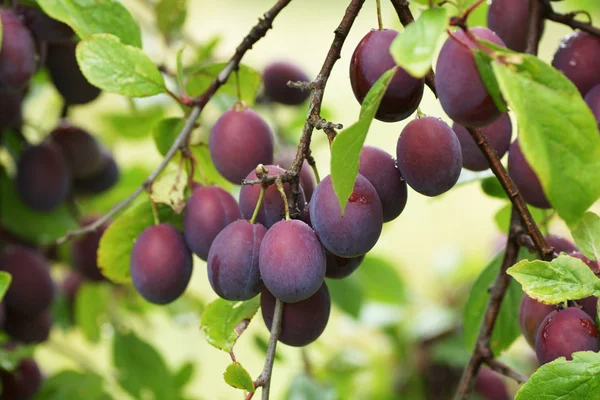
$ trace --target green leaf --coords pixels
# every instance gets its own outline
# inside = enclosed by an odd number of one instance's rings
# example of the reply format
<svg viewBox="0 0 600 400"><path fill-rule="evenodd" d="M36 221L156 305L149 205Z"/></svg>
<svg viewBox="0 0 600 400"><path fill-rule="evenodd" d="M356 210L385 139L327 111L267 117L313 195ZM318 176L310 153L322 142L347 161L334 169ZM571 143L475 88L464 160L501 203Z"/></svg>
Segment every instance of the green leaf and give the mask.
<svg viewBox="0 0 600 400"><path fill-rule="evenodd" d="M577 246L586 257L592 260L596 260L600 261L600 217L592 212L586 212L582 219L571 231L573 237Z"/></svg>
<svg viewBox="0 0 600 400"><path fill-rule="evenodd" d="M165 38L167 42L171 41L175 37L179 35L182 27L183 27L187 14L188 2L187 0L160 0L155 7L155 14L158 28Z"/></svg>
<svg viewBox="0 0 600 400"><path fill-rule="evenodd" d="M234 362L227 367L224 373L224 379L226 383L233 387L238 389L242 389L249 392L254 392L255 390L251 376L241 364L237 362Z"/></svg>
<svg viewBox="0 0 600 400"><path fill-rule="evenodd" d="M139 108L105 112L100 115L101 122L107 126L103 131L103 138L107 134L115 136L116 140L125 139L135 140L146 139L153 131L154 126L162 119L165 113L164 107L160 106L150 106L152 107Z"/></svg>
<svg viewBox="0 0 600 400"><path fill-rule="evenodd" d="M122 334L117 332L114 337L113 346L113 359L114 365L119 373L118 377L119 383L123 389L137 399L142 398L142 394L149 391L154 394L154 399L171 399L176 398L175 394L176 390L172 376L161 355L149 344L138 337L133 333Z"/></svg>
<svg viewBox="0 0 600 400"><path fill-rule="evenodd" d="M481 185L482 189L488 196L503 199L508 199L506 193L498 180L495 176L485 178L481 181Z"/></svg>
<svg viewBox="0 0 600 400"><path fill-rule="evenodd" d="M227 63L215 63L200 68L190 73L186 87L187 94L193 97L199 96L206 91L213 81L221 72L226 67ZM243 64L239 66L239 80L240 84L241 100L250 105L254 104L261 82L261 75L255 70ZM226 94L237 97L237 89L235 72L233 73L224 85L219 88L216 94Z"/></svg>
<svg viewBox="0 0 600 400"><path fill-rule="evenodd" d="M494 282L499 272L503 259L504 253L499 253L481 273L472 286L465 309L463 327L465 343L468 351L471 351L474 347L489 299L488 289ZM505 297L502 303L491 339L491 349L496 356L509 347L521 334L518 317L520 302L523 294L517 282L511 281ZM532 257L525 251L521 251L520 257Z"/></svg>
<svg viewBox="0 0 600 400"><path fill-rule="evenodd" d="M45 245L54 243L57 239L63 237L68 230L77 229L78 223L70 213L64 204L49 212L38 212L33 210L23 203L15 188L14 184L9 178L4 171L0 167L0 223L5 229L21 238L38 244Z"/></svg>
<svg viewBox="0 0 600 400"><path fill-rule="evenodd" d="M593 295L600 298L600 281L586 264L577 258L562 254L550 262L538 260L530 261L523 260L512 267L506 272L522 285L525 292L531 297L545 304L557 304L569 300L577 300Z"/></svg>
<svg viewBox="0 0 600 400"><path fill-rule="evenodd" d="M107 285L103 283L96 283L86 282L80 288L77 293L74 312L76 325L81 329L84 336L90 341L95 343L99 342L101 335L101 326L104 320L107 320L111 297L111 288Z"/></svg>
<svg viewBox="0 0 600 400"><path fill-rule="evenodd" d="M12 280L12 277L8 272L0 271L0 302L3 299L9 287Z"/></svg>
<svg viewBox="0 0 600 400"><path fill-rule="evenodd" d="M110 400L112 397L105 393L104 388L104 380L99 376L90 372L81 372L65 370L56 374L45 380L40 391L35 398L37 400L79 400L83 399L90 400Z"/></svg>
<svg viewBox="0 0 600 400"><path fill-rule="evenodd" d="M517 394L514 400L569 400L596 399L600 398L600 362L600 353L588 352L577 352L572 354L573 360L568 362L563 356L540 367L521 388Z"/></svg>
<svg viewBox="0 0 600 400"><path fill-rule="evenodd" d="M401 279L397 268L386 259L377 256L367 255L356 272L354 274L363 282L365 290L365 295L368 300L396 305L400 305L406 302L406 291L404 282Z"/></svg>
<svg viewBox="0 0 600 400"><path fill-rule="evenodd" d="M158 122L154 127L152 131L152 135L157 149L162 156L166 155L176 138L183 128L185 124L185 119L176 117L169 118L166 118Z"/></svg>
<svg viewBox="0 0 600 400"><path fill-rule="evenodd" d="M257 348L259 350L265 355L267 354L268 348L268 341L260 335L257 334L253 336L253 340L254 344ZM283 354L280 352L275 352L274 357L275 361L283 361L284 359Z"/></svg>
<svg viewBox="0 0 600 400"><path fill-rule="evenodd" d="M312 378L304 374L294 377L288 390L286 400L334 400L338 399L335 388L325 387L322 386Z"/></svg>
<svg viewBox="0 0 600 400"><path fill-rule="evenodd" d="M77 47L76 52L77 61L83 74L90 83L106 91L115 93L130 97L146 97L166 92L165 82L159 70L148 57L138 48L121 43L117 37L109 34L95 34L80 42Z"/></svg>
<svg viewBox="0 0 600 400"><path fill-rule="evenodd" d="M190 362L186 362L176 371L173 377L174 384L176 388L180 390L186 386L190 383L194 375L195 369L195 364Z"/></svg>
<svg viewBox="0 0 600 400"><path fill-rule="evenodd" d="M5 346L0 347L0 368L7 371L14 371L18 366L23 359L27 359L32 358L34 353L35 347L30 345L18 345L14 349L10 349L3 347Z"/></svg>
<svg viewBox="0 0 600 400"><path fill-rule="evenodd" d="M600 135L596 121L577 89L563 74L532 55L506 53L505 64L493 62L493 68L504 97L516 115L519 127L519 142L525 157L535 171L550 202L560 216L569 225L576 224L591 204L595 202L600 195L600 180L597 175L600 168Z"/></svg>
<svg viewBox="0 0 600 400"><path fill-rule="evenodd" d="M213 346L224 351L228 352L232 350L238 338L244 331L257 311L260 305L260 298L258 296L250 300L242 302L238 301L229 301L219 298L208 305L202 316L201 327L206 335L207 342Z"/></svg>
<svg viewBox="0 0 600 400"><path fill-rule="evenodd" d="M119 217L110 225L101 238L98 253L98 265L103 274L109 279L116 283L131 283L130 266L131 252L136 239L147 227L154 225L154 220L152 211L152 207L147 196L142 203L132 207ZM165 205L159 204L157 206L158 217L161 223L170 223L180 229L182 224L181 220L181 216L176 214L171 208Z"/></svg>
<svg viewBox="0 0 600 400"><path fill-rule="evenodd" d="M346 278L342 279L327 279L326 281L332 302L334 304L339 307L339 309L351 316L355 319L359 319L360 312L364 298L364 291L363 284L356 272Z"/></svg>
<svg viewBox="0 0 600 400"><path fill-rule="evenodd" d="M184 192L187 185L187 172L184 170L179 170L176 168L169 168L161 173L152 186L151 198L155 203L164 204L172 208L175 213L180 214L183 210L185 206L185 199Z"/></svg>
<svg viewBox="0 0 600 400"><path fill-rule="evenodd" d="M358 172L360 154L372 121L376 113L382 98L394 75L397 67L395 67L385 72L370 89L362 103L358 122L343 130L335 138L331 147L331 174L333 187L339 202L342 216L349 197L352 193Z"/></svg>
<svg viewBox="0 0 600 400"><path fill-rule="evenodd" d="M482 81L488 92L492 98L497 108L502 112L506 112L508 108L506 103L502 97L502 94L492 66L492 62L493 60L490 55L479 49L475 49L473 52L475 62L479 72Z"/></svg>
<svg viewBox="0 0 600 400"><path fill-rule="evenodd" d="M234 185L223 177L217 170L211 158L209 150L207 145L202 144L195 146L191 146L190 149L198 163L194 176L197 180L205 185L215 185L220 187L227 191L231 191Z"/></svg>
<svg viewBox="0 0 600 400"><path fill-rule="evenodd" d="M184 78L183 57L183 53L186 47L183 44L177 52L176 57L176 67L177 87L183 90L184 86Z"/></svg>
<svg viewBox="0 0 600 400"><path fill-rule="evenodd" d="M411 75L417 78L423 77L430 71L432 59L439 39L444 32L448 24L448 17L446 13L446 8L431 8L424 11L415 22L408 25L403 32L399 33L390 46L390 52L397 64L403 68Z"/></svg>
<svg viewBox="0 0 600 400"><path fill-rule="evenodd" d="M512 204L506 204L495 214L494 219L496 225L501 232L508 232L510 223ZM531 206L527 206L535 222L539 224L542 221L547 217L546 211L542 209L536 208Z"/></svg>
<svg viewBox="0 0 600 400"><path fill-rule="evenodd" d="M124 6L117 0L105 0L101 1L93 0L38 0L37 2L44 12L54 19L61 21L70 26L77 34L80 38L84 39L88 38L92 34L103 33L111 34L118 37L123 43L140 48L142 47L142 43L140 29L135 20Z"/></svg>

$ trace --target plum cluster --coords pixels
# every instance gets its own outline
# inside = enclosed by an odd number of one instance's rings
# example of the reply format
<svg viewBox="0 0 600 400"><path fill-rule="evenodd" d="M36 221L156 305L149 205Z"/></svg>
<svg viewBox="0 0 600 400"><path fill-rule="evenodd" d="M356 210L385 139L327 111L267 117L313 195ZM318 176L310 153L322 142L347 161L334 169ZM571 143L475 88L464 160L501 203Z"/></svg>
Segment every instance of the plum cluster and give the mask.
<svg viewBox="0 0 600 400"><path fill-rule="evenodd" d="M7 336L10 341L3 345L10 351L20 344L31 345L44 342L48 339L53 323L53 305L60 297L66 300L71 320L73 317L75 298L82 284L87 281L98 281L105 280L97 265L97 254L100 238L107 226L103 225L98 231L83 236L74 242L70 248L69 258L72 262L72 266L66 274L52 273L50 261L54 255L52 249L43 249L10 234L0 228L0 270L11 274L12 281L4 298L0 305L0 328ZM0 369L0 379L2 383L0 399L31 399L41 386L42 376L34 359L23 359L14 371L10 372ZM89 216L82 219L81 224L86 225L95 221L95 217Z"/></svg>
<svg viewBox="0 0 600 400"><path fill-rule="evenodd" d="M592 296L577 301L579 305L562 309L539 302L525 294L520 304L519 319L522 332L528 343L535 349L539 364L545 364L559 357L564 357L568 360L572 359L572 353L579 351L600 351L600 338L596 324L598 299ZM595 273L599 273L599 266L597 262L589 260L576 248L574 244L563 238L556 236L549 236L546 241L554 247L556 252L564 253L581 260Z"/></svg>

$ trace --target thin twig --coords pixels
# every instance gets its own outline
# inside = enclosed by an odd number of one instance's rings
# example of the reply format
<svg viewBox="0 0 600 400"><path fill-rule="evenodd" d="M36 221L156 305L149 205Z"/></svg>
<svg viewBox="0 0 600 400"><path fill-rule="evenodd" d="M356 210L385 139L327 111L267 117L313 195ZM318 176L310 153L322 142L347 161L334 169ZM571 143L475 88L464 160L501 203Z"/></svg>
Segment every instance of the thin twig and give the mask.
<svg viewBox="0 0 600 400"><path fill-rule="evenodd" d="M194 106L189 115L183 128L174 141L171 147L161 162L139 187L128 197L114 206L108 213L91 224L80 229L67 232L63 238L58 239L57 243L61 244L73 238L96 230L114 216L133 202L142 191L152 186L153 182L164 169L179 149L185 145L202 110L220 87L227 81L231 74L239 65L246 52L252 48L255 43L265 36L268 30L272 28L272 23L281 10L283 10L292 0L278 0L276 4L268 11L264 15L243 40L230 60L204 93L193 101Z"/></svg>
<svg viewBox="0 0 600 400"><path fill-rule="evenodd" d="M589 23L584 22L574 19L578 13L575 12L566 14L561 14L554 12L553 8L548 0L544 0L544 4L543 17L548 20L556 22L570 27L575 30L577 29L588 33L596 36L600 36L600 28L595 27Z"/></svg>
<svg viewBox="0 0 600 400"><path fill-rule="evenodd" d="M507 365L493 358L489 358L491 359L486 360L486 364L493 370L499 373L512 379L521 384L526 382L529 378L525 375L520 373L521 372L516 371Z"/></svg>
<svg viewBox="0 0 600 400"><path fill-rule="evenodd" d="M276 300L274 312L270 336L264 368L259 377L255 383L255 387L262 386L262 400L269 400L269 395L271 378L275 356L277 343L281 330L281 325L284 308L284 303L277 299Z"/></svg>
<svg viewBox="0 0 600 400"><path fill-rule="evenodd" d="M542 5L539 0L529 0L529 7L527 43L526 49L526 53L531 54L537 54L541 35L542 28L544 21L541 17L542 9Z"/></svg>

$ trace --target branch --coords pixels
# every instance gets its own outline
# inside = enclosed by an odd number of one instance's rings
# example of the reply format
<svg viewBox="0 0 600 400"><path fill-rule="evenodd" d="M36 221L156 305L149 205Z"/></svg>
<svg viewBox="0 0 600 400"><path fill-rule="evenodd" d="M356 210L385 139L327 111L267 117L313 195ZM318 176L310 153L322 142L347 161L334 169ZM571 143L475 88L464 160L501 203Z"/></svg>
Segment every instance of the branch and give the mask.
<svg viewBox="0 0 600 400"><path fill-rule="evenodd" d="M185 125L174 141L171 147L160 164L132 194L124 200L118 203L105 215L93 223L80 229L67 232L65 236L57 241L59 245L73 238L96 230L116 214L131 204L141 192L151 187L154 181L168 164L178 150L184 147L197 119L206 105L220 87L226 82L233 71L237 69L245 53L252 48L255 43L265 36L268 30L272 28L272 23L281 10L289 4L292 0L278 0L276 4L269 10L265 14L242 41L230 60L204 93L193 101L194 106L186 121Z"/></svg>
<svg viewBox="0 0 600 400"><path fill-rule="evenodd" d="M414 22L414 18L409 8L409 0L390 0L403 26L407 27L406 26L411 23ZM425 83L437 98L437 93L435 83L435 76L431 68L425 77Z"/></svg>
<svg viewBox="0 0 600 400"><path fill-rule="evenodd" d="M520 384L525 383L528 379L528 377L513 369L507 365L493 358L488 359L490 360L486 360L486 364L493 370L497 372L514 380Z"/></svg>
<svg viewBox="0 0 600 400"><path fill-rule="evenodd" d="M504 297L510 281L510 276L505 272L508 268L514 265L517 259L519 251L519 246L516 241L517 236L521 233L522 227L517 213L515 207L513 207L511 216L510 231L508 237L503 261L497 277L493 285L490 289L490 295L483 320L473 352L469 361L463 373L459 386L455 395L454 400L462 400L467 398L471 392L475 381L476 376L482 363L493 358L493 355L490 349L490 341L497 317L499 313L501 304Z"/></svg>
<svg viewBox="0 0 600 400"><path fill-rule="evenodd" d="M544 0L543 8L544 7L543 13L543 17L548 20L562 24L570 27L575 30L578 29L586 32L593 35L600 37L600 29L595 27L590 23L582 22L575 19L575 17L580 13L574 12L565 14L561 14L554 12L553 8L548 0Z"/></svg>
<svg viewBox="0 0 600 400"><path fill-rule="evenodd" d="M281 324L284 307L284 303L277 299L276 300L270 338L267 351L267 354L263 370L255 383L256 388L262 386L262 400L269 400L270 385L273 366L275 357L277 341L278 341L281 331Z"/></svg>
<svg viewBox="0 0 600 400"><path fill-rule="evenodd" d="M538 53L538 48L541 36L544 21L541 14L542 12L542 5L539 0L529 0L527 42L526 49L526 53L534 55Z"/></svg>

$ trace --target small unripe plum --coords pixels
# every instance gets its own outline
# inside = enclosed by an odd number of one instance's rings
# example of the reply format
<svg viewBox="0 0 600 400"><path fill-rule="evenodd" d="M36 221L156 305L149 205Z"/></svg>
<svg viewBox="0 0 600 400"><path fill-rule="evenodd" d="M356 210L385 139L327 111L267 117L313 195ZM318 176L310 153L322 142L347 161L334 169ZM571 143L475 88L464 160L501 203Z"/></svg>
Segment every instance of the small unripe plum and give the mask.
<svg viewBox="0 0 600 400"><path fill-rule="evenodd" d="M352 193L349 197L342 217L339 201L336 196L332 185L331 176L328 176L317 185L310 204L310 215L312 226L324 247L337 256L349 258L358 257L365 254L375 246L381 233L383 224L383 214L380 199L374 186L362 175L358 174Z"/></svg>
<svg viewBox="0 0 600 400"><path fill-rule="evenodd" d="M287 105L299 105L308 99L310 92L286 86L288 81L298 81L307 82L310 80L304 71L294 64L287 62L273 62L267 66L263 74L263 83L266 96L273 101Z"/></svg>
<svg viewBox="0 0 600 400"><path fill-rule="evenodd" d="M243 179L260 164L271 164L273 160L274 139L271 130L266 122L254 110L247 108L241 109L236 107L224 113L217 121L211 131L209 139L209 148L211 156L217 170L227 179L233 183L240 184Z"/></svg>
<svg viewBox="0 0 600 400"><path fill-rule="evenodd" d="M16 14L12 10L6 9L0 9L0 19L2 28L2 32L0 52L0 87L5 88L20 88L25 86L34 74L36 66L35 55L35 45L32 35Z"/></svg>
<svg viewBox="0 0 600 400"><path fill-rule="evenodd" d="M67 42L49 44L46 57L46 63L52 82L67 104L86 104L96 99L100 94L100 89L90 84L82 73L77 62L75 52L77 43L72 41Z"/></svg>
<svg viewBox="0 0 600 400"><path fill-rule="evenodd" d="M555 310L554 306L541 303L525 294L521 300L519 312L519 321L521 330L525 338L531 347L535 348L535 340L538 329L545 317L550 313Z"/></svg>
<svg viewBox="0 0 600 400"><path fill-rule="evenodd" d="M82 129L65 122L63 122L50 133L51 141L61 150L70 169L74 179L85 179L98 173L102 168L106 161L102 148L98 141L90 134L86 131Z"/></svg>
<svg viewBox="0 0 600 400"><path fill-rule="evenodd" d="M12 280L4 299L4 303L8 309L24 316L32 316L40 313L49 307L54 297L54 284L50 275L49 266L42 254L35 250L23 246L11 245L6 248L0 256L0 270L5 271L11 274Z"/></svg>
<svg viewBox="0 0 600 400"><path fill-rule="evenodd" d="M36 362L30 358L20 360L17 367L14 371L10 372L4 370L0 370L0 377L2 389L0 395L0 400L28 400L33 398L39 390L42 384L43 378L40 370Z"/></svg>
<svg viewBox="0 0 600 400"><path fill-rule="evenodd" d="M259 257L261 244L267 230L262 224L252 224L245 220L238 220L228 225L216 236L210 248L207 264L209 281L214 291L221 297L228 300L248 300L259 294L264 287L259 268Z"/></svg>
<svg viewBox="0 0 600 400"><path fill-rule="evenodd" d="M452 127L458 138L461 146L462 153L463 167L473 171L482 171L489 168L489 163L471 136L466 128L461 125L454 123ZM503 157L509 149L512 132L512 124L508 114L504 113L499 119L480 129L486 137L500 159Z"/></svg>
<svg viewBox="0 0 600 400"><path fill-rule="evenodd" d="M572 360L572 353L580 351L599 351L599 340L597 327L594 321L588 314L576 307L570 307L560 311L554 311L547 315L537 331L535 348L538 361L541 365L552 361L560 357L564 357L568 360Z"/></svg>
<svg viewBox="0 0 600 400"><path fill-rule="evenodd" d="M369 180L376 190L382 204L383 222L388 222L398 217L401 213L406 205L407 199L407 185L396 165L395 159L386 152L378 148L369 146L364 146L360 155L360 160L359 173Z"/></svg>
<svg viewBox="0 0 600 400"><path fill-rule="evenodd" d="M40 144L26 149L22 154L17 166L16 187L19 194L24 203L35 210L43 212L51 211L67 198L71 185L71 172L63 155L55 145L49 144Z"/></svg>
<svg viewBox="0 0 600 400"><path fill-rule="evenodd" d="M240 218L241 214L236 200L231 194L216 186L203 187L196 188L188 199L185 207L183 221L183 230L187 245L197 256L206 261L212 244L217 235L227 226Z"/></svg>
<svg viewBox="0 0 600 400"><path fill-rule="evenodd" d="M544 209L552 208L543 190L538 177L525 158L521 150L517 138L511 145L509 149L508 164L508 171L524 200L532 206Z"/></svg>
<svg viewBox="0 0 600 400"><path fill-rule="evenodd" d="M428 196L437 196L451 189L457 182L461 171L462 161L462 153L460 143L454 131L442 120L432 117L415 119L405 126L398 140L397 147L397 158L398 168L408 185L421 194Z"/></svg>
<svg viewBox="0 0 600 400"><path fill-rule="evenodd" d="M371 88L384 72L396 66L396 63L390 53L389 49L398 32L394 30L386 29L382 30L371 30L360 42L353 53L350 65L350 80L355 97L361 104ZM375 118L385 122L396 122L405 119L415 112L421 101L424 90L424 79L418 79L411 76L404 69L399 68L392 79L382 99Z"/></svg>
<svg viewBox="0 0 600 400"><path fill-rule="evenodd" d="M481 78L476 65L472 50L478 46L461 30L453 31L453 35L447 39L441 50L437 61L435 82L439 99L443 109L450 118L463 126L480 127L488 125L502 115L487 90ZM491 30L481 27L476 27L469 30L478 38L490 41L497 45L504 46L502 40Z"/></svg>
<svg viewBox="0 0 600 400"><path fill-rule="evenodd" d="M600 83L600 73L598 70L598 61L600 58L600 38L594 35L581 31L576 31L563 38L555 55L552 62L552 66L559 70L570 80L571 80L584 97L589 90Z"/></svg>
<svg viewBox="0 0 600 400"><path fill-rule="evenodd" d="M290 346L300 347L305 346L315 341L324 331L330 315L331 303L329 292L325 283L323 283L316 293L310 297L302 301L294 303L285 303L283 307L283 311L280 336L279 341ZM270 330L272 325L276 299L268 290L263 290L261 297L261 309L263 318L268 329Z"/></svg>
<svg viewBox="0 0 600 400"><path fill-rule="evenodd" d="M147 301L157 304L166 304L172 302L183 294L190 280L193 266L191 251L187 247L182 234L173 226L167 223L148 227L139 235L132 249L130 270L134 287Z"/></svg>
<svg viewBox="0 0 600 400"><path fill-rule="evenodd" d="M276 297L282 301L292 303L304 300L313 295L322 285L326 270L326 261L325 252L313 230L306 224L299 220L286 220L275 223L266 233L261 244L259 258L260 274L267 289Z"/></svg>
<svg viewBox="0 0 600 400"><path fill-rule="evenodd" d="M259 209L256 221L268 228L285 217L285 209L282 197L275 185L270 185L265 191L262 203ZM251 219L260 195L261 185L245 185L241 187L240 196L240 208L243 219ZM297 204L300 211L303 212L305 208L305 201L303 189L300 185ZM268 164L265 168L271 177L285 171L282 168ZM291 191L291 187L289 183L284 183L283 187L289 202ZM258 179L254 170L247 175L246 179L251 180Z"/></svg>

